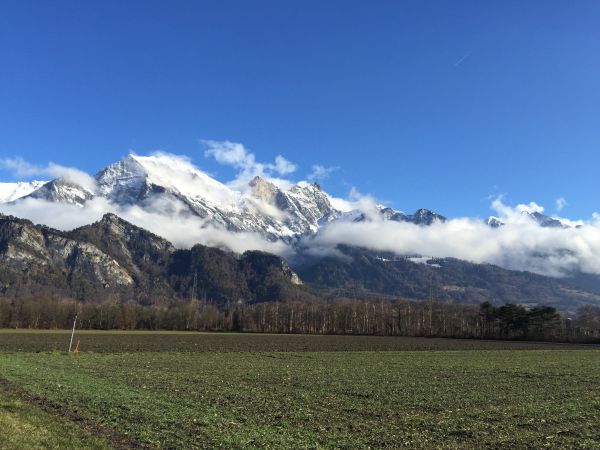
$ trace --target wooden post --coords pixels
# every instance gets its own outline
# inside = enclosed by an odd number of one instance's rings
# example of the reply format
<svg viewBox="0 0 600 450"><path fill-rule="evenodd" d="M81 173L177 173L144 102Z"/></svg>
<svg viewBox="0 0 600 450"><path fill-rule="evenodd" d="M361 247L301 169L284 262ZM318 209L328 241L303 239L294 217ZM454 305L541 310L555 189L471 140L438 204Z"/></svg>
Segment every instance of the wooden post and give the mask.
<svg viewBox="0 0 600 450"><path fill-rule="evenodd" d="M76 322L78 315L77 313L74 319L72 331L69 347L69 354L71 351L73 341L74 333L76 325Z"/></svg>

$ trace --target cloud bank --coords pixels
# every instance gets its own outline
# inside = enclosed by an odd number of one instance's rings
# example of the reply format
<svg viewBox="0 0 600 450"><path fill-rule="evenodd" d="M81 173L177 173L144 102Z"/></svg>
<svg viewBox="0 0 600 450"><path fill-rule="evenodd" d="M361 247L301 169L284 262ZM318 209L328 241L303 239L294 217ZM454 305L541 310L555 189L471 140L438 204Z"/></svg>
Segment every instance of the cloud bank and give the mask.
<svg viewBox="0 0 600 450"><path fill-rule="evenodd" d="M508 269L528 271L556 277L565 276L575 271L600 274L600 216L596 215L593 220L582 226L567 228L543 228L528 215L523 213L542 212L543 208L534 202L513 207L506 205L500 198L493 201L492 208L505 225L497 228L490 227L483 220L476 218L462 218L452 219L444 223L437 222L429 226L420 226L410 223L385 221L371 214L369 221L357 222L333 222L324 227L307 245L307 252L316 255L322 255L334 251L336 245L343 244L358 246L380 251L391 251L401 255L420 255L437 258L451 257L478 263L492 263ZM565 222L580 226L583 222L560 219Z"/></svg>
<svg viewBox="0 0 600 450"><path fill-rule="evenodd" d="M123 206L116 205L101 197L97 197L85 203L83 207L46 201L32 198L28 198L12 204L0 204L0 212L22 218L26 218L35 223L42 224L62 230L69 230L95 222L101 219L104 214L110 212L138 226L146 229L168 240L179 248L189 248L198 243L205 245L227 249L239 253L249 250L261 250L284 256L289 255L290 248L282 242L271 242L256 233L246 232L231 232L191 214L184 204L169 198L159 196L143 207L135 205Z"/></svg>

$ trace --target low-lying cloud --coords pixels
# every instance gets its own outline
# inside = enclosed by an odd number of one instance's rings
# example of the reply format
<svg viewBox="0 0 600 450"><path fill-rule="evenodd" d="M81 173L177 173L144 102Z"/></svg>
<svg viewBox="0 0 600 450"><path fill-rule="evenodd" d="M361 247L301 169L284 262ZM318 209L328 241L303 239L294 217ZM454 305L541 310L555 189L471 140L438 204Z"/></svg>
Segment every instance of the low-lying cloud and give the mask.
<svg viewBox="0 0 600 450"><path fill-rule="evenodd" d="M359 246L380 251L391 251L401 255L420 255L437 258L452 257L478 263L489 263L515 270L524 270L557 277L565 276L574 271L600 274L600 221L598 217L582 226L566 228L543 228L524 212L541 212L544 208L534 203L510 207L497 198L491 206L505 225L497 228L490 227L482 219L464 218L452 219L444 223L438 221L430 226L419 226L411 223L387 221L371 216L373 220L358 222L336 222L328 224L309 242L307 252L319 255L326 254L340 244Z"/></svg>
<svg viewBox="0 0 600 450"><path fill-rule="evenodd" d="M0 169L11 171L15 177L20 178L42 177L61 178L76 184L84 188L93 194L96 190L96 182L94 178L85 172L75 168L64 166L51 162L44 166L40 166L32 164L19 157L14 158L6 158L0 159Z"/></svg>
<svg viewBox="0 0 600 450"><path fill-rule="evenodd" d="M27 198L11 204L0 204L0 211L5 214L28 219L35 223L42 224L62 230L69 230L95 222L101 219L103 215L110 212L138 226L146 229L168 240L179 248L189 248L196 244L225 248L238 253L242 253L248 250L260 250L284 256L289 255L290 248L281 241L273 242L267 240L257 233L247 232L232 232L191 214L184 204L171 198L159 196L142 207L137 205L117 205L102 197L97 197L86 202L82 207L68 204L49 202L41 199Z"/></svg>

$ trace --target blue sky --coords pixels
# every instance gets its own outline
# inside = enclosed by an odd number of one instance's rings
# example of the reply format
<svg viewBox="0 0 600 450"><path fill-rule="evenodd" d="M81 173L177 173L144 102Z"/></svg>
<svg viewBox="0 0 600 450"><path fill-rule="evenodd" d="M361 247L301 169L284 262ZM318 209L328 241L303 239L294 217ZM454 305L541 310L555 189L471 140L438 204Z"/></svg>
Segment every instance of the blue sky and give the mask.
<svg viewBox="0 0 600 450"><path fill-rule="evenodd" d="M340 168L321 184L335 195L346 196L352 186L407 212L424 206L450 216L487 216L491 195L506 194L510 203L537 201L553 213L555 200L563 196L568 203L561 214L574 218L588 218L599 209L600 113L600 2L508 1L499 2L459 1L296 1L168 1L41 2L0 0L0 157L22 157L36 165L51 161L93 172L133 150L142 154L158 149L190 156L198 166L224 180L233 178L232 170L204 157L200 139L240 141L263 161L272 161L278 153L299 166L296 178L303 178L315 163ZM3 180L13 179L10 172L1 173Z"/></svg>

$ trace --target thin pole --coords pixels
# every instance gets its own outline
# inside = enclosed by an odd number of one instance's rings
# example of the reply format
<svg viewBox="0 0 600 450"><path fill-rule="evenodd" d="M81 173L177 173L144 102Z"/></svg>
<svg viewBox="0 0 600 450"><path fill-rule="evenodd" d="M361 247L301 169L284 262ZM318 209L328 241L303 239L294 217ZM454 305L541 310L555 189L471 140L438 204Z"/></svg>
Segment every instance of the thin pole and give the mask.
<svg viewBox="0 0 600 450"><path fill-rule="evenodd" d="M77 321L78 314L76 314L73 324L72 332L69 347L69 354L71 351L73 340L76 324L76 319Z"/></svg>

